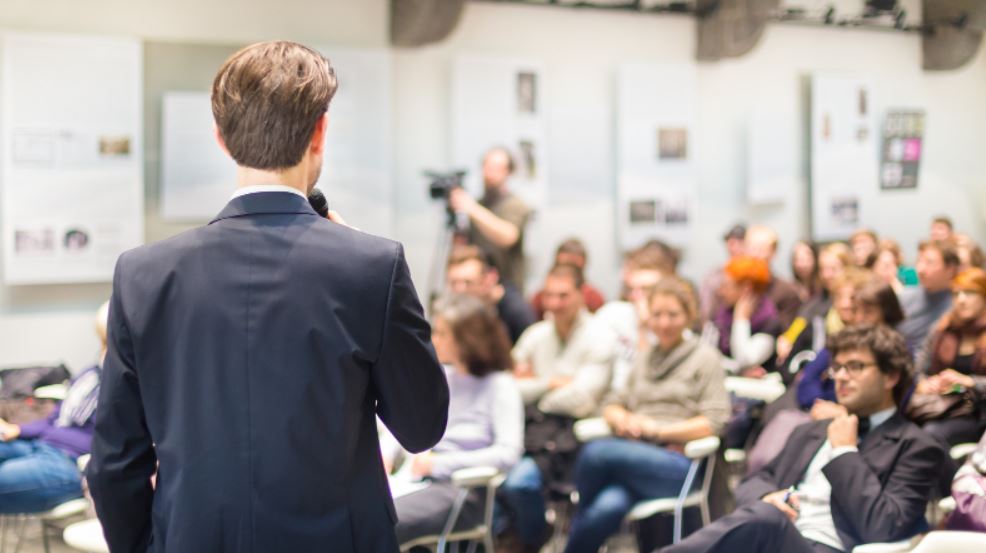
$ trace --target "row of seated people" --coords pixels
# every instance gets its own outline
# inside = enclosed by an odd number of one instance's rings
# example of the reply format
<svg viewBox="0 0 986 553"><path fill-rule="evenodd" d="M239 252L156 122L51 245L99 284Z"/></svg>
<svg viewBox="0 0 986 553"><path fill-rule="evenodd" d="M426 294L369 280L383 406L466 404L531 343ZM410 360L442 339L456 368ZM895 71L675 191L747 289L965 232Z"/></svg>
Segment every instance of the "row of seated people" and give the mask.
<svg viewBox="0 0 986 553"><path fill-rule="evenodd" d="M93 433L95 412L99 394L100 366L106 354L106 328L108 313L108 303L104 303L96 314L96 331L101 344L98 362L75 375L68 387L64 398L47 414L38 419L36 410L31 410L31 416L18 416L13 408L8 411L22 421L0 419L0 514L24 514L43 513L65 502L83 496L82 479L77 463L77 458L90 452ZM35 402L31 396L25 399L11 399L13 405L22 406L27 402Z"/></svg>
<svg viewBox="0 0 986 553"><path fill-rule="evenodd" d="M592 317L585 308L581 273L570 265L558 264L550 272L538 297L548 319L520 332L509 361L526 415L512 418L511 429L518 419L526 421L526 432L511 432L507 449L520 459L512 465L509 455L501 455L499 467L512 466L499 498L522 545L535 551L548 535L544 520L544 491L565 482L574 482L581 500L568 543L568 551L595 551L618 528L626 512L640 499L671 495L680 488L688 463L680 447L690 440L719 433L737 418L723 384L728 369L749 376L762 376L769 357L777 357L771 368L780 366L795 353L794 346L784 353L763 346L761 320L771 322L776 316L755 316L767 302L764 283L772 278L763 259L741 254L725 265L717 299L722 304L710 326L719 336L702 333L689 284L667 276L666 268L650 263L647 251L631 257L624 275L628 301L607 303ZM798 397L816 419L840 419L853 411L835 401L836 378L829 373L832 356L821 347L842 328L858 323L900 326L902 310L893 287L847 263L835 270L825 271L830 305L821 311L826 333L808 331L820 318L812 315L793 332L795 344L804 335L822 336L815 362L799 374L790 389L806 391ZM450 290L473 295L488 316L498 317L510 328L509 313L520 311L518 298L504 300L509 295L474 250L459 248L449 261L448 282ZM616 437L582 449L557 431L565 426L553 418L574 419L602 413ZM440 530L448 504L428 511L411 503L414 494L398 499L400 538L416 535L405 520L423 517ZM923 378L920 387L933 393L947 386L950 372ZM966 296L986 296L986 286L975 292L956 281L963 293L956 293L958 311ZM947 244L937 243L922 248L948 261ZM426 469L434 462L413 460L417 476L436 476ZM946 335L948 324L942 321L933 336ZM932 480L941 479L941 463L936 463ZM496 433L486 432L487 446L498 440ZM443 457L443 443L430 456ZM919 274L934 276L919 262ZM972 392L977 383L961 379ZM456 434L452 416L448 437ZM436 332L443 326L436 312ZM968 314L956 315L956 320L968 320ZM957 264L941 263L954 272ZM764 457L768 462L779 448Z"/></svg>

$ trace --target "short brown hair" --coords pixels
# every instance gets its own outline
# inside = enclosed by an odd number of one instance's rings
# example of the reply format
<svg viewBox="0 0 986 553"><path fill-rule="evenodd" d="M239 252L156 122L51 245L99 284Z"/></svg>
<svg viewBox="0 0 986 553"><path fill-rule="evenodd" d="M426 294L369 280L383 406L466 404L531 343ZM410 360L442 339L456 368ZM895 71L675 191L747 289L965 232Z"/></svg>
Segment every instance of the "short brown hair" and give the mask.
<svg viewBox="0 0 986 553"><path fill-rule="evenodd" d="M556 263L549 271L547 275L549 277L558 277L571 279L576 290L580 291L584 283L584 278L582 270L577 266L566 263Z"/></svg>
<svg viewBox="0 0 986 553"><path fill-rule="evenodd" d="M899 374L900 378L893 389L894 400L899 404L905 393L910 387L912 376L912 359L904 338L900 333L885 325L854 325L846 328L829 338L827 346L833 358L841 352L856 350L867 350L871 352L881 372L888 374Z"/></svg>
<svg viewBox="0 0 986 553"><path fill-rule="evenodd" d="M337 87L334 71L327 59L316 51L297 43L285 41L274 41L250 45L233 54L221 67L213 82L211 102L216 125L228 151L238 165L263 170L284 170L300 163L320 117L326 112Z"/></svg>
<svg viewBox="0 0 986 553"><path fill-rule="evenodd" d="M446 267L450 267L474 260L479 262L485 273L491 266L488 256L478 247L473 245L462 245L454 247L449 256Z"/></svg>
<svg viewBox="0 0 986 553"><path fill-rule="evenodd" d="M437 298L432 306L433 316L440 317L448 323L459 352L460 359L470 374L477 377L482 377L495 371L512 369L511 345L505 325L492 308L477 298L464 294L450 294Z"/></svg>
<svg viewBox="0 0 986 553"><path fill-rule="evenodd" d="M896 294L890 285L876 278L870 278L867 282L857 288L854 299L857 304L873 306L880 310L883 323L889 326L895 326L905 319L905 315Z"/></svg>
<svg viewBox="0 0 986 553"><path fill-rule="evenodd" d="M923 252L927 249L932 249L939 252L946 267L958 267L960 263L956 247L951 241L938 240L936 241L925 241L920 243L919 248L919 252Z"/></svg>
<svg viewBox="0 0 986 553"><path fill-rule="evenodd" d="M942 224L946 226L951 230L955 229L954 228L952 220L947 216L943 215L933 217L932 224Z"/></svg>
<svg viewBox="0 0 986 553"><path fill-rule="evenodd" d="M587 252L583 243L578 238L569 238L562 242L558 247L556 251L556 255L563 254L576 255L587 261Z"/></svg>
<svg viewBox="0 0 986 553"><path fill-rule="evenodd" d="M648 305L652 304L655 298L659 296L670 296L677 300L681 306L687 318L687 326L696 320L698 312L697 302L691 286L682 279L673 276L669 276L661 279L650 291L649 300Z"/></svg>

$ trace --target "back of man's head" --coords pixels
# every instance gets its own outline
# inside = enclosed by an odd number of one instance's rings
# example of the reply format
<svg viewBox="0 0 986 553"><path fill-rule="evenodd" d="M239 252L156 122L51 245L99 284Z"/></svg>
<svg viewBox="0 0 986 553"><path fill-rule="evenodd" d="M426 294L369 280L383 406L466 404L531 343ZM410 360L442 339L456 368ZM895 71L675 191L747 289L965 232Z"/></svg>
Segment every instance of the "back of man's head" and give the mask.
<svg viewBox="0 0 986 553"><path fill-rule="evenodd" d="M260 170L281 171L298 165L303 158L319 119L325 114L337 87L337 80L329 61L316 51L296 43L284 41L275 41L250 45L233 54L223 65L216 76L212 88L212 110L218 130L227 150L238 165Z"/></svg>

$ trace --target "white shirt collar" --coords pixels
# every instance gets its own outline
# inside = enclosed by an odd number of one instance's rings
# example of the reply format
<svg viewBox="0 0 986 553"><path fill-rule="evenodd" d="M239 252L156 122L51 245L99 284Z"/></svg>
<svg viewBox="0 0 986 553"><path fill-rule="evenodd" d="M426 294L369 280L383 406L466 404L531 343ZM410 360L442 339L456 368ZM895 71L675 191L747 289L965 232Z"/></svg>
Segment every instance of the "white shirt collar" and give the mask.
<svg viewBox="0 0 986 553"><path fill-rule="evenodd" d="M869 417L870 423L870 432L893 416L897 409L896 407L891 407L873 414Z"/></svg>
<svg viewBox="0 0 986 553"><path fill-rule="evenodd" d="M307 197L297 189L283 185L252 185L249 186L238 188L233 194L230 199L232 199L249 194L265 192L286 192L295 194L307 200Z"/></svg>

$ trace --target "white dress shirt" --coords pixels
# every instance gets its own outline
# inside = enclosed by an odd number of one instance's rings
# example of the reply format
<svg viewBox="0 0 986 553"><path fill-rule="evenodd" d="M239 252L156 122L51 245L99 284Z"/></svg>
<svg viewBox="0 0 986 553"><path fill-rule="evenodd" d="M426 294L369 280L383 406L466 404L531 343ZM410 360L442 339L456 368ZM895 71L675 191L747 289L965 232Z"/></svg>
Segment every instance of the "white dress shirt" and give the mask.
<svg viewBox="0 0 986 553"><path fill-rule="evenodd" d="M831 485L822 470L831 461L844 454L858 450L857 446L846 446L834 448L827 438L810 463L803 479L797 486L796 494L800 503L799 515L794 525L805 538L821 543L841 551L846 550L837 533L831 510ZM893 407L870 416L870 432L887 420L895 413L897 408Z"/></svg>
<svg viewBox="0 0 986 553"><path fill-rule="evenodd" d="M304 198L307 200L307 197L302 192L295 188L283 185L252 185L250 186L242 187L237 189L230 198L231 200L248 194L266 192L286 192L295 194Z"/></svg>

